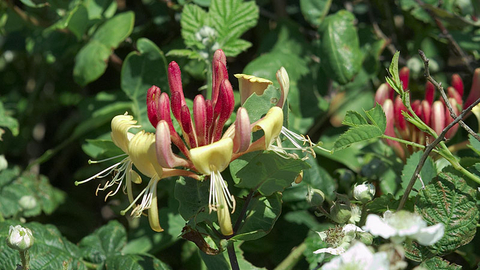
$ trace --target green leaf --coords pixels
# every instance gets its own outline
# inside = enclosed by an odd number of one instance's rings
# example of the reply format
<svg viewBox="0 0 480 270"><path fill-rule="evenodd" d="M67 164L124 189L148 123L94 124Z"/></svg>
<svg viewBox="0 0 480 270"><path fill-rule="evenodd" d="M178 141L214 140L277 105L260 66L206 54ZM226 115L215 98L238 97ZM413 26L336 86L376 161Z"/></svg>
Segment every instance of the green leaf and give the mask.
<svg viewBox="0 0 480 270"><path fill-rule="evenodd" d="M334 146L334 152L345 148L355 143L367 140L378 137L383 135L383 131L377 127L372 125L363 125L361 126L353 127L348 130L344 133L335 141Z"/></svg>
<svg viewBox="0 0 480 270"><path fill-rule="evenodd" d="M9 115L8 111L5 111L3 103L0 100L0 127L6 127L11 131L14 136L17 136L19 133L19 125L17 120ZM0 142L1 140L2 136L2 131L0 128Z"/></svg>
<svg viewBox="0 0 480 270"><path fill-rule="evenodd" d="M195 34L199 31L202 26L206 25L208 18L207 12L200 7L196 5L192 4L188 4L183 7L182 15L180 20L181 26L181 34L187 47L192 47L200 49L204 49L206 47L201 42L196 39Z"/></svg>
<svg viewBox="0 0 480 270"><path fill-rule="evenodd" d="M111 18L115 13L117 8L117 4L116 1L112 0L87 0L83 1L83 3L86 7L88 11L88 16L90 20L107 18Z"/></svg>
<svg viewBox="0 0 480 270"><path fill-rule="evenodd" d="M245 167L241 168L235 175L241 180L235 185L239 187L257 190L264 196L269 196L276 192L281 192L292 183L301 171L310 167L305 161L294 159L286 159L279 156L273 152L267 152L263 153L260 153L252 158Z"/></svg>
<svg viewBox="0 0 480 270"><path fill-rule="evenodd" d="M204 60L204 58L196 51L191 50L187 49L174 49L176 50L171 50L164 56L171 57L186 57L190 59L197 60Z"/></svg>
<svg viewBox="0 0 480 270"><path fill-rule="evenodd" d="M30 258L30 269L64 269L65 264L70 267L66 269L88 270L82 261L79 248L61 235L57 228L52 225L43 225L35 222L23 224L18 221L8 220L4 222L0 222L0 247L0 269L17 269L17 264L21 264L19 252L8 247L5 240L8 235L10 226L20 225L31 230L34 238L34 243L28 251Z"/></svg>
<svg viewBox="0 0 480 270"><path fill-rule="evenodd" d="M477 191L469 186L457 173L444 170L439 176L439 180L434 183L427 185L425 189L419 192L418 202L415 206L415 211L422 215L429 225L440 223L445 224L445 233L443 238L435 244L428 247L430 251L439 256L443 256L468 243L472 240L476 232L476 225L479 218L479 212L476 201Z"/></svg>
<svg viewBox="0 0 480 270"><path fill-rule="evenodd" d="M111 53L111 49L101 43L97 41L92 40L83 47L75 57L75 64L73 74L75 82L82 86L84 86L93 81L97 79L105 72L107 65L108 59Z"/></svg>
<svg viewBox="0 0 480 270"><path fill-rule="evenodd" d="M365 112L372 124L376 126L384 133L386 129L386 122L387 122L385 114L382 107L377 103L375 107Z"/></svg>
<svg viewBox="0 0 480 270"><path fill-rule="evenodd" d="M323 21L324 18L327 14L330 8L332 1L333 0L300 0L300 5L301 11L306 20L311 24L317 27L320 26Z"/></svg>
<svg viewBox="0 0 480 270"><path fill-rule="evenodd" d="M347 112L343 121L342 122L343 125L347 125L353 127L364 125L368 125L368 123L366 119L359 113L355 111L347 111Z"/></svg>
<svg viewBox="0 0 480 270"><path fill-rule="evenodd" d="M88 12L86 8L83 4L79 4L72 10L67 19L66 26L77 38L79 41L82 39L83 35L87 29L88 25Z"/></svg>
<svg viewBox="0 0 480 270"><path fill-rule="evenodd" d="M394 89L397 94L401 95L404 91L403 92L402 82L400 81L398 69L398 61L400 53L398 50L394 55L392 59L392 61L389 67L389 75L386 79L387 83Z"/></svg>
<svg viewBox="0 0 480 270"><path fill-rule="evenodd" d="M243 41L241 45L238 44L235 46L235 40L239 38L245 31L256 25L259 15L259 11L254 1L243 2L242 0L212 0L209 11L209 13L211 24L218 32L218 41L221 48L226 47L227 49L225 53L228 56L236 56L238 54L229 54L226 52L236 52L243 47L244 49L247 42ZM238 50L233 50L234 46Z"/></svg>
<svg viewBox="0 0 480 270"><path fill-rule="evenodd" d="M79 248L80 248L84 258L90 262L95 263L103 263L108 257L112 257L119 253L125 245L127 241L125 228L117 221L110 221L108 224L100 228L90 235L83 238L79 243Z"/></svg>
<svg viewBox="0 0 480 270"><path fill-rule="evenodd" d="M83 151L91 157L95 159L102 158L107 158L116 156L124 154L122 150L113 143L113 141L109 140L104 140L100 139L90 140L86 139L86 144L82 145L82 147Z"/></svg>
<svg viewBox="0 0 480 270"><path fill-rule="evenodd" d="M241 39L232 39L223 45L222 49L224 52L226 56L236 56L242 52L247 50L248 48L252 46L252 43L248 41Z"/></svg>
<svg viewBox="0 0 480 270"><path fill-rule="evenodd" d="M153 85L159 86L163 92L169 92L167 73L167 62L163 53L152 41L141 37L137 42L137 46L138 52L133 52L128 55L123 63L121 75L121 85L122 89L133 102L132 108L136 119L146 131L153 131L154 129L148 120L146 102L146 94L148 89Z"/></svg>
<svg viewBox="0 0 480 270"><path fill-rule="evenodd" d="M472 135L468 135L470 144L466 145L471 149L478 155L480 156L480 142L473 137Z"/></svg>
<svg viewBox="0 0 480 270"><path fill-rule="evenodd" d="M322 67L329 76L340 84L348 84L360 70L363 59L363 55L360 49L357 31L354 25L355 18L353 14L345 10L341 10L333 15L329 15L322 24L321 31L321 45L319 54L322 61Z"/></svg>
<svg viewBox="0 0 480 270"><path fill-rule="evenodd" d="M462 267L453 263L451 263L439 257L434 257L426 260L420 264L420 267L422 267L428 270L460 270L463 268Z"/></svg>
<svg viewBox="0 0 480 270"><path fill-rule="evenodd" d="M21 0L21 2L25 5L29 7L35 8L39 8L47 6L48 4L47 0Z"/></svg>
<svg viewBox="0 0 480 270"><path fill-rule="evenodd" d="M226 270L231 269L230 262L227 251L216 255L208 255L203 252L199 252L202 259L208 269L224 269ZM235 249L235 253L238 261L239 269L257 270L266 269L264 268L259 268L253 265L243 257L243 251L239 246L243 243L238 241L234 243Z"/></svg>
<svg viewBox="0 0 480 270"><path fill-rule="evenodd" d="M247 110L250 122L250 123L254 123L262 117L267 113L269 109L276 105L280 97L280 91L271 85L267 87L267 88L261 96L254 94L249 97L242 106Z"/></svg>
<svg viewBox="0 0 480 270"><path fill-rule="evenodd" d="M0 213L5 217L9 217L20 214L20 216L29 217L39 215L42 211L47 214L51 214L65 199L65 193L51 186L48 180L45 176L32 174L33 173L24 173L20 176L17 169L7 169L0 172L0 178L2 181L3 185L0 185ZM24 202L28 197L27 204L21 204L22 197Z"/></svg>
<svg viewBox="0 0 480 270"><path fill-rule="evenodd" d="M92 37L92 41L93 40L97 41L105 46L110 49L114 49L118 47L120 43L124 41L131 33L133 29L135 18L133 12L129 11L117 15L110 19L100 26Z"/></svg>
<svg viewBox="0 0 480 270"><path fill-rule="evenodd" d="M206 209L208 209L209 189L210 184L209 181L200 181L189 178L180 177L176 182L175 190L174 195L176 200L177 199L180 205L179 206L178 211L186 221L193 219L198 223L211 218ZM216 219L216 214L214 215Z"/></svg>
<svg viewBox="0 0 480 270"><path fill-rule="evenodd" d="M383 214L385 211L390 210L397 209L401 200L394 198L392 194L384 194L379 197L368 203L367 206L368 212L376 213L379 214ZM407 200L407 202L404 208L409 210L414 208L414 204L413 200Z"/></svg>
<svg viewBox="0 0 480 270"><path fill-rule="evenodd" d="M270 232L281 213L282 208L281 193L275 193L272 195L267 197L261 196L257 196L251 199L249 203L247 212L245 217L242 221L242 225L241 226L232 239L239 240L244 240L246 241L258 239L264 236ZM237 207L238 209L242 209L244 202L243 200ZM241 212L237 211L238 214L234 214L233 219L234 221L239 217L235 217Z"/></svg>
<svg viewBox="0 0 480 270"><path fill-rule="evenodd" d="M413 197L416 196L418 190L424 189L424 186L428 185L432 179L436 176L436 169L434 163L430 157L428 157L423 166L420 172L420 178L422 179L417 179L413 187L413 190L410 192L409 197ZM402 171L401 181L401 189L396 193L396 197L403 195L418 164L419 164L423 151L418 151L413 154L408 158L406 163Z"/></svg>
<svg viewBox="0 0 480 270"><path fill-rule="evenodd" d="M167 265L161 261L151 255L145 254L137 255L139 254L118 254L107 259L105 265L106 269L111 269L134 270L170 270L171 268Z"/></svg>

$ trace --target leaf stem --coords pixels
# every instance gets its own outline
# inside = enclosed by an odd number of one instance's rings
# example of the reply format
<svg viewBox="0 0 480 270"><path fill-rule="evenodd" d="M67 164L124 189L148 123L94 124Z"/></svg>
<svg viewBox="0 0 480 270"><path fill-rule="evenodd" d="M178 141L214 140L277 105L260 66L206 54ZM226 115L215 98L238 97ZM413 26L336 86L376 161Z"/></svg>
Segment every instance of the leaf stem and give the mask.
<svg viewBox="0 0 480 270"><path fill-rule="evenodd" d="M289 270L294 268L294 267L302 257L303 256L303 252L305 251L307 247L305 243L305 241L298 246L293 249L290 253L274 270Z"/></svg>
<svg viewBox="0 0 480 270"><path fill-rule="evenodd" d="M227 246L227 250L230 261L230 263L232 270L240 270L237 259L235 251L234 242L230 240Z"/></svg>
<svg viewBox="0 0 480 270"><path fill-rule="evenodd" d="M243 219L246 214L250 202L255 192L253 191L251 191L248 195L245 201L241 212L235 224L233 229L234 233L234 235L237 233L240 228Z"/></svg>

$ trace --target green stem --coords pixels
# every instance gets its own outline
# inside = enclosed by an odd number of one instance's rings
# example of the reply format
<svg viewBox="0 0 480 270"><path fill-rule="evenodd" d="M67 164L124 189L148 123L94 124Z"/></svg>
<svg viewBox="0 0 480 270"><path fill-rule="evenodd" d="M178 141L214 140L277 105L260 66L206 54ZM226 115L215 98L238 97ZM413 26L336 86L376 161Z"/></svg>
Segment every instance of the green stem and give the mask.
<svg viewBox="0 0 480 270"><path fill-rule="evenodd" d="M23 250L25 251L19 251L22 265L22 269L25 270L29 270L29 257L28 250Z"/></svg>
<svg viewBox="0 0 480 270"><path fill-rule="evenodd" d="M230 261L231 267L232 270L240 270L237 259L235 251L235 249L233 241L230 241L227 246L227 250Z"/></svg>
<svg viewBox="0 0 480 270"><path fill-rule="evenodd" d="M367 210L366 203L362 205L361 219L360 220L358 226L361 227L365 224L366 219L367 215Z"/></svg>
<svg viewBox="0 0 480 270"><path fill-rule="evenodd" d="M87 261L82 260L82 263L89 269L97 269L98 267L98 265Z"/></svg>
<svg viewBox="0 0 480 270"><path fill-rule="evenodd" d="M294 267L302 257L303 256L303 252L305 251L307 247L305 243L303 243L298 246L292 250L292 252L274 269L277 270L287 270L294 269Z"/></svg>
<svg viewBox="0 0 480 270"><path fill-rule="evenodd" d="M212 98L213 89L212 88L213 83L212 82L212 67L211 62L207 61L206 60L207 75L206 73L207 85L206 95L207 99L211 100Z"/></svg>
<svg viewBox="0 0 480 270"><path fill-rule="evenodd" d="M416 147L421 149L425 149L426 147L423 145L413 142L401 139L394 137L392 137L384 134L380 136L380 138L385 139L386 139L399 142L409 146ZM431 151L434 152L438 154L441 154L436 150L435 149Z"/></svg>

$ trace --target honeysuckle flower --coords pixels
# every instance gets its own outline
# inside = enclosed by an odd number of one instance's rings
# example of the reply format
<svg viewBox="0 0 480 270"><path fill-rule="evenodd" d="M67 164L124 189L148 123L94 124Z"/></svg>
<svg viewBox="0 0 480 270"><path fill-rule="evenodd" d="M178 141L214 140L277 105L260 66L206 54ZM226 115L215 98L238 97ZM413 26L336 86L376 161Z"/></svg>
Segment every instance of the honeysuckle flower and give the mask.
<svg viewBox="0 0 480 270"><path fill-rule="evenodd" d="M375 101L383 107L387 120L386 135L400 138L420 144L425 144L427 140L431 141L434 139L422 132L412 124L406 121L401 112L408 112L399 95L394 98L395 92L389 85L385 83L378 88L375 97ZM414 113L426 124L431 127L438 134L454 120L450 115L450 113L443 99L435 101L435 86L428 81L425 85L425 96L423 100L414 100L410 102ZM463 103L462 97L464 93L463 83L460 77L456 73L452 77L451 86L446 88L446 94L455 114L459 114L462 108L466 107L467 103ZM411 153L415 150L411 147L403 146L396 141L386 140L387 144L393 148L397 155L404 159L408 153ZM405 67L400 70L400 78L404 90L407 90L409 77L409 69ZM480 83L478 83L477 89L473 86L467 101L480 97ZM445 137L448 139L454 136L459 126L457 124L448 131ZM480 75L480 68L477 75Z"/></svg>
<svg viewBox="0 0 480 270"><path fill-rule="evenodd" d="M334 258L329 262L322 266L321 270L349 270L353 269L358 270L369 270L373 269L380 270L385 270L389 269L389 262L387 254L384 252L373 253L366 245L358 241L345 252L339 256Z"/></svg>
<svg viewBox="0 0 480 270"><path fill-rule="evenodd" d="M15 225L17 226L10 226L9 231L9 233L7 239L7 244L10 248L15 249L19 251L24 251L28 249L32 246L34 242L34 238L31 230L20 225Z"/></svg>
<svg viewBox="0 0 480 270"><path fill-rule="evenodd" d="M372 200L375 195L376 191L375 187L374 185L370 183L364 182L363 184L357 185L354 186L353 195L355 199L363 203L366 203Z"/></svg>
<svg viewBox="0 0 480 270"><path fill-rule="evenodd" d="M432 226L427 226L427 223L417 214L402 210L398 212L386 211L382 217L373 214L367 215L366 223L363 229L375 236L380 236L385 239L389 239L395 243L401 243L407 238L415 240L420 244L426 246L434 244L442 238L444 233L444 223L439 223Z"/></svg>
<svg viewBox="0 0 480 270"><path fill-rule="evenodd" d="M191 160L199 172L205 175L210 175L209 213L213 210L217 212L218 220L222 234L227 235L233 234L233 230L229 211L229 207L233 212L235 209L235 200L229 191L226 182L220 173L227 168L231 160L233 148L233 141L229 138L224 138L214 143L207 145L191 149Z"/></svg>
<svg viewBox="0 0 480 270"><path fill-rule="evenodd" d="M322 248L314 251L315 254L324 253L328 253L334 255L339 255L345 252L350 246L352 242L360 233L364 232L362 229L352 224L347 224L342 227L337 227L321 232L317 232L322 241L326 242L330 247L326 248Z"/></svg>

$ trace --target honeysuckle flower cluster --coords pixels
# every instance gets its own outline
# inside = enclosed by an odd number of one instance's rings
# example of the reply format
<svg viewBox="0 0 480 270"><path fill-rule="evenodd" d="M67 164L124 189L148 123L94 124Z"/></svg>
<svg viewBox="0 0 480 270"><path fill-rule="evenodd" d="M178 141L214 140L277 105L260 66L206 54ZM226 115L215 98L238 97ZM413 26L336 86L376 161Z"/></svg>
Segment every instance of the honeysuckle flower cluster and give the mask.
<svg viewBox="0 0 480 270"><path fill-rule="evenodd" d="M109 189L116 185L115 189L108 192L106 198L115 195L122 186L128 197L130 204L122 213L132 210L131 215L138 218L147 209L150 225L156 231L162 231L159 221L157 199L157 183L162 179L175 176L184 176L199 180L210 179L209 212L216 211L221 232L226 236L234 234L230 215L235 209L235 200L221 174L233 160L246 153L262 150L271 150L287 158L296 157L287 153L280 143L279 135L284 132L283 123L283 111L281 107L285 101L289 86L288 74L283 67L276 74L281 87L281 97L276 106L269 109L265 116L251 124L246 109L242 107L238 109L234 123L224 131L225 125L232 115L235 104L232 86L228 78L225 53L219 49L214 53L212 65L212 99L206 99L200 94L194 98L192 111L187 105L184 95L180 69L177 63L171 62L168 67L168 78L171 95L168 94L155 85L147 90L147 111L150 122L156 129L155 135L142 130L134 134L129 130L141 128L130 114L118 115L112 119L112 142L124 152L124 159L93 176L75 184L80 184L98 178L103 178L110 174L114 175L113 179L98 187L96 191ZM132 183L141 184L142 179L134 167L142 174L150 178L148 185L135 197L132 190ZM303 151L314 151L305 146L300 146L297 142L306 143L308 139L290 132L288 139L293 138ZM264 135L252 142L252 132L262 130ZM245 90L245 84L240 89L242 100L246 100L245 96L254 93ZM179 132L175 129L171 113L179 125ZM178 149L180 153L175 153L172 144Z"/></svg>
<svg viewBox="0 0 480 270"><path fill-rule="evenodd" d="M375 236L380 236L385 239L389 239L396 244L401 243L408 238L417 241L419 244L427 246L432 245L439 241L443 237L444 231L444 223L439 223L432 226L427 226L427 223L417 214L403 210L396 212L386 211L382 217L372 214L368 215L363 229Z"/></svg>
<svg viewBox="0 0 480 270"><path fill-rule="evenodd" d="M389 136L401 138L410 141L421 144L425 144L428 136L406 120L402 114L402 111L408 112L399 95L395 96L395 92L390 85L384 82L377 90L375 97L375 101L383 107L387 120L387 126L385 134ZM413 110L418 117L429 126L438 134L448 125L454 120L450 115L449 111L442 98L435 100L435 86L428 81L425 86L425 96L423 100L416 99L410 102ZM458 115L463 109L471 105L476 99L480 97L480 69L477 69L473 78L471 90L465 102L463 101L464 89L464 85L461 77L457 74L452 75L451 86L447 88L447 95L454 112ZM398 156L405 158L412 149L403 146L398 142L390 140L386 140L389 145L393 147ZM409 70L406 66L399 71L399 75L404 90L408 89L409 81ZM453 137L458 129L458 124L449 130L445 136L447 139ZM433 139L429 138L430 142Z"/></svg>
<svg viewBox="0 0 480 270"><path fill-rule="evenodd" d="M380 270L385 270L389 269L390 262L388 258L387 253L381 252L374 253L364 244L360 242L357 242L352 246L345 252L338 256L334 258L329 262L322 266L321 270L349 270L353 269L358 270L369 270L373 269Z"/></svg>

